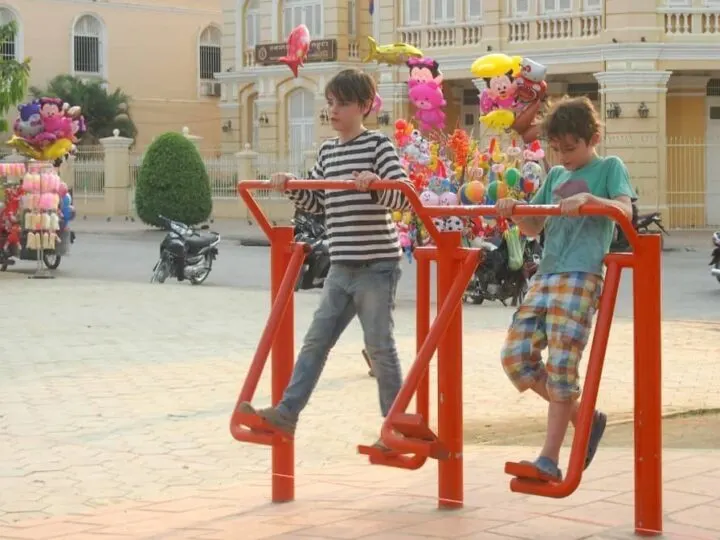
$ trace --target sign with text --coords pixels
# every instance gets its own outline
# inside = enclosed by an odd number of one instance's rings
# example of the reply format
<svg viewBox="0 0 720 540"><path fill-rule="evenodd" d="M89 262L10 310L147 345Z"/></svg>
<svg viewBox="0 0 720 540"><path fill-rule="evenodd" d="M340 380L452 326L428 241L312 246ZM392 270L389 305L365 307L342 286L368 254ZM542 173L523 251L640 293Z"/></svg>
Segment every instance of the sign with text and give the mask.
<svg viewBox="0 0 720 540"><path fill-rule="evenodd" d="M337 40L333 39L311 40L306 63L319 62L331 62L337 60ZM275 43L273 44L261 44L255 46L255 58L257 63L263 65L276 65L281 57L285 56L287 52L287 43Z"/></svg>

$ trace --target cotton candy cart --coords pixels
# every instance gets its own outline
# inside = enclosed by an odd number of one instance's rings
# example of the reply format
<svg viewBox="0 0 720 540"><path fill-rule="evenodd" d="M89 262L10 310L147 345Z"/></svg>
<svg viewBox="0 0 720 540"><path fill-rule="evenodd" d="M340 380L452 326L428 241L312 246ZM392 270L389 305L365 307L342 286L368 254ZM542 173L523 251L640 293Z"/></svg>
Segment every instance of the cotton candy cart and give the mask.
<svg viewBox="0 0 720 540"><path fill-rule="evenodd" d="M0 163L0 178L2 178L2 197L3 205L0 214L0 271L4 271L17 260L36 261L37 269L33 277L52 277L47 271L57 269L63 256L67 255L74 236L68 224L74 217L71 195L66 185L60 179L55 168L51 163L31 161L27 163Z"/></svg>

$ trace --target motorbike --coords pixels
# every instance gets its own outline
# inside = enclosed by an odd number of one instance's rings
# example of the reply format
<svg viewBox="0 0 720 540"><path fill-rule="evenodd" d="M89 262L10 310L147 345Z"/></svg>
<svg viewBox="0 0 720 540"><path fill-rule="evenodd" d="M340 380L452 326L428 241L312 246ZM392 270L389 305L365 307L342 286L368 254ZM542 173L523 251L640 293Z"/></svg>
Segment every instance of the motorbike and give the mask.
<svg viewBox="0 0 720 540"><path fill-rule="evenodd" d="M714 248L711 256L711 260L710 264L711 268L710 273L716 278L719 283L720 281L720 231L716 231L712 237Z"/></svg>
<svg viewBox="0 0 720 540"><path fill-rule="evenodd" d="M325 226L321 219L317 216L301 212L298 212L292 221L295 229L294 241L308 244L310 248L302 267L294 290L305 290L317 288L322 288L330 266L329 248Z"/></svg>
<svg viewBox="0 0 720 540"><path fill-rule="evenodd" d="M211 271L213 262L218 256L218 245L221 239L220 234L213 232L201 232L181 222L172 220L160 214L160 219L168 229L168 233L163 240L160 246L160 257L153 269L153 273L150 282L164 283L168 277L174 277L179 281L189 280L192 285L200 285L206 280ZM201 227L201 231L206 231L209 227L205 225Z"/></svg>
<svg viewBox="0 0 720 540"><path fill-rule="evenodd" d="M523 266L515 271L509 269L509 255L506 241L502 239L498 245L489 241L482 241L483 258L470 281L463 296L463 302L480 305L486 300L500 301L505 307L509 299L512 306L517 306L522 302L528 289L528 282L536 272L543 252L539 241L532 239L526 240L523 256Z"/></svg>
<svg viewBox="0 0 720 540"><path fill-rule="evenodd" d="M636 208L633 204L633 225L636 231L640 234L645 234L655 232L661 232L664 236L669 236L669 232L663 226L660 212L655 212L641 215L637 214ZM614 235L611 247L611 252L624 251L629 251L630 245L622 229L616 225L614 229Z"/></svg>

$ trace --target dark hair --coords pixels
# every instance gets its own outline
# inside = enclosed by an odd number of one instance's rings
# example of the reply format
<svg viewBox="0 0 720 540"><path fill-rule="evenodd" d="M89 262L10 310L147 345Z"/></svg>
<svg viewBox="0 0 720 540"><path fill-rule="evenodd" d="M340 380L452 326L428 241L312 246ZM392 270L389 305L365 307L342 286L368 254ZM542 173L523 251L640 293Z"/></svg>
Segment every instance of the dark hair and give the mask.
<svg viewBox="0 0 720 540"><path fill-rule="evenodd" d="M353 68L343 70L336 74L327 84L325 88L325 95L326 99L332 97L342 103L352 103L368 107L368 115L376 94L376 85L374 79L366 73L358 69Z"/></svg>
<svg viewBox="0 0 720 540"><path fill-rule="evenodd" d="M545 135L549 140L562 138L569 135L577 139L589 143L594 135L600 133L601 122L592 102L586 97L565 97L553 104L543 119L542 126Z"/></svg>

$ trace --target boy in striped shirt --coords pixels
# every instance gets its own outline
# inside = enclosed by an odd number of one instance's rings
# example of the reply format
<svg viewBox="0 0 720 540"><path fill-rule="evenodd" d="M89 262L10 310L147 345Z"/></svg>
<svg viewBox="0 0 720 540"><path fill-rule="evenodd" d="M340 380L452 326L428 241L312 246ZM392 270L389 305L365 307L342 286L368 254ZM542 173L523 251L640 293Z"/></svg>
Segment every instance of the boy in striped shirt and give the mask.
<svg viewBox="0 0 720 540"><path fill-rule="evenodd" d="M271 181L272 189L285 192L298 208L316 214L325 212L330 251L331 266L323 288L321 301L306 335L290 382L280 403L275 407L256 410L248 403L241 404L241 412L259 415L280 432L293 437L299 415L306 405L317 383L330 351L352 319L357 315L362 325L366 350L371 357L378 384L381 413L386 416L401 386L402 376L393 333L393 310L397 284L401 274L400 264L401 250L391 212L410 209L409 200L398 190L369 190L370 184L380 179L401 180L411 185L390 139L380 132L366 129L363 123L373 104L376 88L373 78L355 68L339 72L327 85L325 91L331 124L338 135L322 144L310 176L316 180L354 180L354 190L285 190L287 181L294 177L286 173L275 174ZM379 440L375 446L386 449Z"/></svg>

